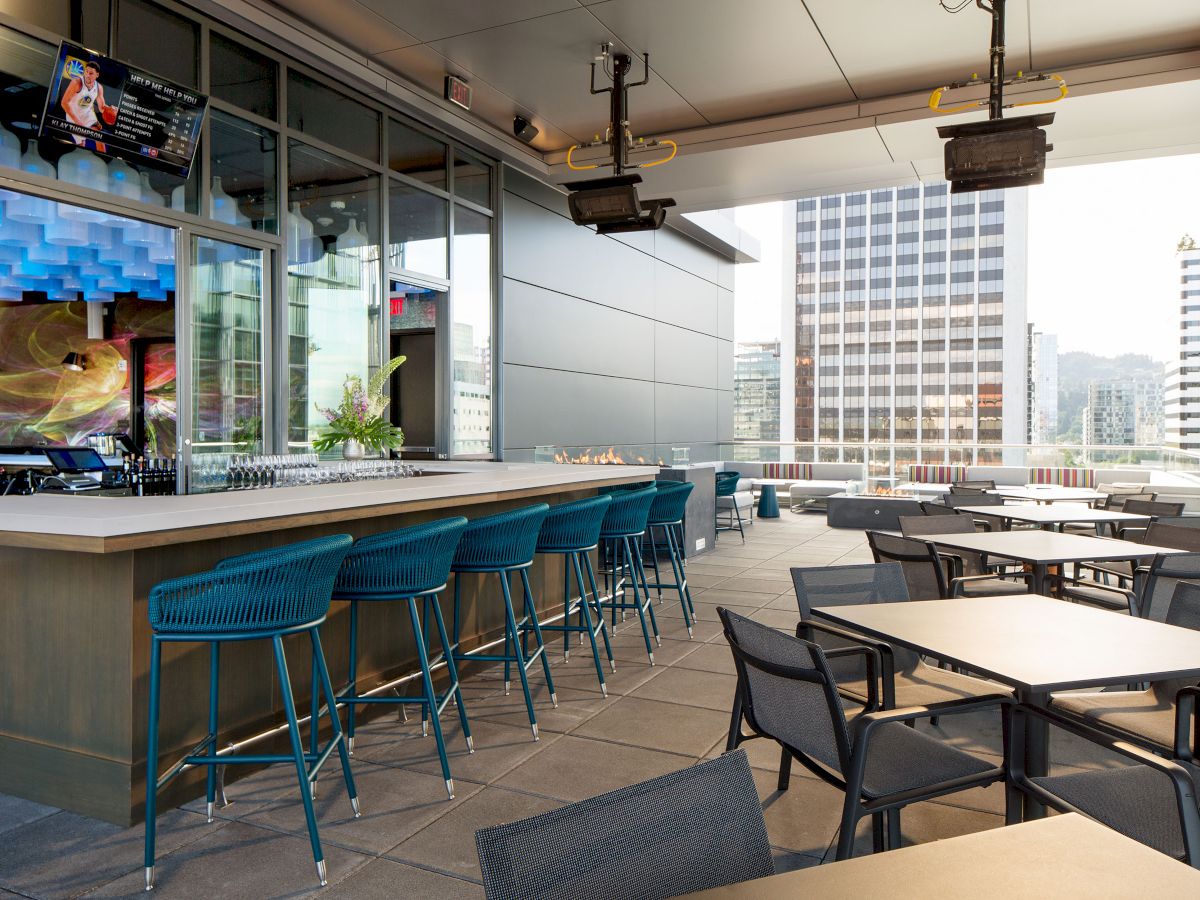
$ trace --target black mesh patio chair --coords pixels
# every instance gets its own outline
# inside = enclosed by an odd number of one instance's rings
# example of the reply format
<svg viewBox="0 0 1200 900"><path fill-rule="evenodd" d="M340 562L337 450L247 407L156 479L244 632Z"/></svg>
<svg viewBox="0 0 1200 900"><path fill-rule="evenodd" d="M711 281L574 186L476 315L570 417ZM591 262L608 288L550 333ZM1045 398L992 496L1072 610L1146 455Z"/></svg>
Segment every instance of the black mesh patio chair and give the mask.
<svg viewBox="0 0 1200 900"><path fill-rule="evenodd" d="M942 503L930 501L922 501L920 504L923 514L930 516L951 516L958 515L956 510Z"/></svg>
<svg viewBox="0 0 1200 900"><path fill-rule="evenodd" d="M1006 739L1006 763L1008 770L1006 797L1006 825L1020 822L1020 794L1027 795L1060 812L1076 812L1093 819L1137 841L1200 869L1200 809L1197 805L1197 784L1200 780L1200 769L1189 763L1164 759L1126 740L1115 738L1056 712L1020 705L1011 706L1011 724ZM1039 717L1058 729L1084 739L1136 764L1032 777L1025 772L1023 750L1028 717Z"/></svg>
<svg viewBox="0 0 1200 900"><path fill-rule="evenodd" d="M975 533L975 527L969 515L957 515L952 519L945 517L934 518L927 516L898 516L902 536L922 538L928 535L962 533ZM986 555L969 551L944 549L938 548L938 556L951 563L953 577L1006 574L990 563ZM1022 571L1017 574L1019 580L1009 582L1011 589L995 586L988 588L993 595L1028 593L1030 588L1029 579Z"/></svg>
<svg viewBox="0 0 1200 900"><path fill-rule="evenodd" d="M998 495L979 492L960 493L947 494L943 500L944 504L953 509L964 506L1001 506L1006 505L1004 499ZM999 516L993 516L982 513L971 513L978 530L989 531L999 531L1008 530L1010 526L1009 520Z"/></svg>
<svg viewBox="0 0 1200 900"><path fill-rule="evenodd" d="M1195 698L1200 692L1194 680L1173 679L1151 683L1147 690L1053 694L1050 706L1058 713L1083 722L1118 739L1128 740L1154 752L1168 754L1176 759L1193 761L1200 744L1196 739ZM1200 584L1177 582L1165 615L1165 623L1200 631Z"/></svg>
<svg viewBox="0 0 1200 900"><path fill-rule="evenodd" d="M971 491L995 490L996 486L995 480L990 479L978 479L974 480L964 480L951 483L951 493L963 493Z"/></svg>
<svg viewBox="0 0 1200 900"><path fill-rule="evenodd" d="M911 599L919 600L958 597L978 597L1012 595L1014 582L1006 579L1019 577L1026 581L1026 588L1018 593L1028 593L1031 576L1027 573L1014 574L1003 578L995 574L954 576L953 562L942 559L935 544L922 540L881 532L867 531L866 535L876 563L891 561L901 563Z"/></svg>
<svg viewBox="0 0 1200 900"><path fill-rule="evenodd" d="M772 875L774 866L760 803L745 752L739 751L523 820L478 830L475 837L485 892L488 900L528 900L532 898L574 900L657 900Z"/></svg>
<svg viewBox="0 0 1200 900"><path fill-rule="evenodd" d="M1123 512L1134 513L1151 517L1151 524L1162 516L1177 516L1182 515L1185 504L1181 502L1168 502L1130 498L1125 501L1122 507ZM1128 526L1117 529L1116 536L1121 539L1146 542L1145 537L1148 526Z"/></svg>
<svg viewBox="0 0 1200 900"><path fill-rule="evenodd" d="M886 709L960 701L970 701L989 696L1010 696L1010 690L1004 686L929 665L914 651L856 633L814 617L813 609L857 604L907 602L909 596L900 562L790 569L800 615L796 637L821 645L842 697L865 706L871 702L871 687L862 646L873 648L880 658L880 704ZM855 652L842 652L849 647Z"/></svg>
<svg viewBox="0 0 1200 900"><path fill-rule="evenodd" d="M1093 582L1051 577L1062 584L1060 595L1065 599L1164 622L1177 584L1184 581L1200 583L1200 552L1157 555L1149 566L1136 569L1134 587L1130 589L1104 585Z"/></svg>
<svg viewBox="0 0 1200 900"><path fill-rule="evenodd" d="M1103 483L1097 485L1096 490L1108 495L1105 500L1097 504L1098 508L1109 510L1122 510L1125 502L1130 499L1154 501L1157 497L1157 493L1151 490L1149 484L1123 485Z"/></svg>
<svg viewBox="0 0 1200 900"><path fill-rule="evenodd" d="M1155 520L1147 527L1145 538L1140 542L1151 546L1162 547L1190 552L1200 552L1200 529L1168 524ZM1106 585L1115 582L1115 586L1127 591L1136 588L1133 582L1137 573L1133 561L1110 561L1101 563L1087 563L1076 566L1077 583L1088 584L1085 578L1093 578ZM1098 595L1101 606L1106 596L1102 593Z"/></svg>
<svg viewBox="0 0 1200 900"><path fill-rule="evenodd" d="M969 712L1008 702L995 697L968 702L957 701L891 710L876 710L873 696L864 713L848 723L826 653L816 645L717 607L739 676L727 748L732 749L749 739L767 738L781 745L778 790L788 790L792 759L827 783L845 792L836 859L848 859L854 852L856 826L861 818L871 816L874 851L898 848L901 843L900 810L908 804L1003 781L1003 769L905 725L923 718ZM862 652L873 675L879 661L875 649L864 646L835 652ZM743 722L752 730L743 734Z"/></svg>

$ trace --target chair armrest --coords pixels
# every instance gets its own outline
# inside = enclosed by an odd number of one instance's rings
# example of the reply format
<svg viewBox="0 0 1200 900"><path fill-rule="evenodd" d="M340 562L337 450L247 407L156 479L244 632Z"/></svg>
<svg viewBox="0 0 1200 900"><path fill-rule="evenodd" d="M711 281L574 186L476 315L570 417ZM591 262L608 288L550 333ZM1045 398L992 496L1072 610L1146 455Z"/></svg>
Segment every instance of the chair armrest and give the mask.
<svg viewBox="0 0 1200 900"><path fill-rule="evenodd" d="M939 550L937 556L942 560L950 564L951 568L950 577L952 578L963 577L964 567L964 561L962 556L957 554L946 552Z"/></svg>
<svg viewBox="0 0 1200 900"><path fill-rule="evenodd" d="M853 632L832 624L811 619L800 621L797 626L796 637L806 640L814 640L810 632L817 631L854 642L855 646L868 647L874 650L880 658L878 673L882 681L882 706L886 709L894 708L894 656L892 647L887 643ZM830 656L830 652L826 650L826 657Z"/></svg>
<svg viewBox="0 0 1200 900"><path fill-rule="evenodd" d="M992 574L990 575L968 576L950 579L951 597L959 596L963 585L977 582L1002 580L1000 574ZM1010 573L1008 577L1024 579L1029 587L1032 588L1032 573L1021 572L1023 573Z"/></svg>
<svg viewBox="0 0 1200 900"><path fill-rule="evenodd" d="M1174 755L1177 760L1194 761L1194 747L1200 747L1200 721L1196 717L1196 698L1200 696L1200 686L1191 685L1181 688L1176 695L1176 711Z"/></svg>
<svg viewBox="0 0 1200 900"><path fill-rule="evenodd" d="M998 690L995 695L988 695L967 701L949 700L931 704L865 713L857 718L853 724L855 747L859 738L864 736L879 725L891 722L905 721L931 717L960 714L1000 705L1011 705L1015 702L1010 694L1004 692L1003 686L997 685Z"/></svg>
<svg viewBox="0 0 1200 900"><path fill-rule="evenodd" d="M1059 596L1062 596L1062 591L1074 585L1113 594L1114 596L1122 596L1128 605L1130 615L1135 616L1139 615L1139 606L1136 594L1134 591L1098 583L1085 581L1051 573L1047 573L1046 577L1047 581L1059 582Z"/></svg>
<svg viewBox="0 0 1200 900"><path fill-rule="evenodd" d="M1148 529L1143 526L1127 526L1129 527L1118 528L1116 533L1118 539L1136 542L1143 542Z"/></svg>
<svg viewBox="0 0 1200 900"><path fill-rule="evenodd" d="M826 659L833 659L856 655L862 655L866 663L867 673L867 702L864 708L864 713L869 713L880 708L878 667L879 655L874 648L864 645L854 645L825 651Z"/></svg>

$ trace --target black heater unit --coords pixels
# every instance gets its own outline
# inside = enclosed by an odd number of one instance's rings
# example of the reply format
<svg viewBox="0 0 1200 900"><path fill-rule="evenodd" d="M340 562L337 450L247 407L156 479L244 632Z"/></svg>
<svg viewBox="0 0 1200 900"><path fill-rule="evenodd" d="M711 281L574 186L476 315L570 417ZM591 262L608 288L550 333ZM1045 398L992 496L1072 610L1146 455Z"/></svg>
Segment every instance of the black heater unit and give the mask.
<svg viewBox="0 0 1200 900"><path fill-rule="evenodd" d="M1049 125L1054 119L1053 113L1013 118L988 120L938 128L938 136L949 139L945 146L945 177L951 184L951 194L1043 184L1046 154L1053 149L1042 126Z"/></svg>

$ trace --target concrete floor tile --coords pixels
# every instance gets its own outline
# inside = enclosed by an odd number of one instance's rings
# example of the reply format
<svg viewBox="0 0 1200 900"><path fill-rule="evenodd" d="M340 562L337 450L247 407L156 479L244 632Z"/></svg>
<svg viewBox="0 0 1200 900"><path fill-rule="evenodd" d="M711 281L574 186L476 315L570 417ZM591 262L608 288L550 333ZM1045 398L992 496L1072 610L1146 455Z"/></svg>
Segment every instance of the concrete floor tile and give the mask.
<svg viewBox="0 0 1200 900"><path fill-rule="evenodd" d="M12 796L0 794L0 834L27 824L61 811L57 808Z"/></svg>
<svg viewBox="0 0 1200 900"><path fill-rule="evenodd" d="M737 683L736 677L732 675L684 669L677 666L666 669L659 677L649 681L630 695L637 698L663 701L727 712L731 711Z"/></svg>
<svg viewBox="0 0 1200 900"><path fill-rule="evenodd" d="M444 900L484 900L484 890L479 884L393 861L385 858L373 860L337 884L321 892L322 900L393 900L398 897L423 898L440 898Z"/></svg>
<svg viewBox="0 0 1200 900"><path fill-rule="evenodd" d="M241 822L231 822L218 831L158 859L156 867L157 882L152 896L185 900L202 897L294 898L321 892L308 838L254 827ZM330 885L338 884L368 863L371 858L327 843L323 849ZM146 897L140 863L136 871L103 886L88 897Z"/></svg>
<svg viewBox="0 0 1200 900"><path fill-rule="evenodd" d="M235 781L241 767L237 766L227 767L226 798L229 802L227 806L216 806L215 813L217 818L237 820L263 809L284 796L298 796L298 781L294 765L275 765L255 771ZM206 799L202 796L181 807L203 815L206 810Z"/></svg>
<svg viewBox="0 0 1200 900"><path fill-rule="evenodd" d="M477 880L481 879L474 839L475 831L481 828L525 818L547 812L562 805L558 801L493 786L484 789L457 808L390 851L385 855L391 859L423 865L463 877Z"/></svg>
<svg viewBox="0 0 1200 900"><path fill-rule="evenodd" d="M59 812L5 832L0 840L0 887L33 897L46 898L73 897L132 872L142 879L144 828L138 827L126 828L68 812ZM220 821L208 824L204 817L182 810L169 810L158 818L157 852L161 856L230 827L228 822Z"/></svg>
<svg viewBox="0 0 1200 900"><path fill-rule="evenodd" d="M690 766L696 762L696 757L675 754L567 735L541 753L511 771L497 783L501 786L547 795L566 802L572 802L588 798Z"/></svg>
<svg viewBox="0 0 1200 900"><path fill-rule="evenodd" d="M509 695L504 695L503 679L465 683L463 689L465 702L472 721L485 721L531 732L526 705L519 681L514 672ZM543 682L530 685L539 732L564 732L569 731L601 710L607 700L596 690L581 690L555 684L559 704L556 709L552 704L549 690Z"/></svg>
<svg viewBox="0 0 1200 900"><path fill-rule="evenodd" d="M576 736L598 738L636 746L667 751L699 758L728 728L728 713L632 697L623 697L577 729Z"/></svg>
<svg viewBox="0 0 1200 900"><path fill-rule="evenodd" d="M728 646L715 643L706 643L676 663L676 667L680 668L705 672L716 672L728 675L736 675L736 668L733 656Z"/></svg>
<svg viewBox="0 0 1200 900"><path fill-rule="evenodd" d="M449 811L479 790L481 786L465 780L455 782L456 799L448 800L444 782L440 774L433 776L409 770L377 765L360 761L354 765L355 782L362 807L362 817L354 818L343 780L336 768L318 782L315 808L322 841L373 855L384 852ZM303 807L299 797L288 797L242 819L243 823L265 827L302 836L308 835Z"/></svg>
<svg viewBox="0 0 1200 900"><path fill-rule="evenodd" d="M690 587L697 588L712 587L720 584L730 576L729 574L719 574L700 572L692 573L690 568L686 576Z"/></svg>
<svg viewBox="0 0 1200 900"><path fill-rule="evenodd" d="M739 593L764 595L764 603L768 597L774 597L785 591L791 590L790 576L785 580L768 579L752 577L755 573L751 572L747 577L739 576L727 579L720 585L721 589Z"/></svg>
<svg viewBox="0 0 1200 900"><path fill-rule="evenodd" d="M764 608L757 611L749 616L752 620L771 627L794 634L799 618L799 613L797 608L781 609Z"/></svg>

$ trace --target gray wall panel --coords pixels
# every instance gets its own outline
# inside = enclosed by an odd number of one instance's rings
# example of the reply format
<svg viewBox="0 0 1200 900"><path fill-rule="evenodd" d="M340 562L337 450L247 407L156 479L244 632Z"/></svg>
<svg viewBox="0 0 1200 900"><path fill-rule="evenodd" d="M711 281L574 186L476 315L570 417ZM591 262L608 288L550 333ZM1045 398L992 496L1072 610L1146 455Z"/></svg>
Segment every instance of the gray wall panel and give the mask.
<svg viewBox="0 0 1200 900"><path fill-rule="evenodd" d="M652 444L654 440L654 386L652 382L631 380L514 365L505 365L505 434L507 447L534 447L539 445L584 446L622 444Z"/></svg>
<svg viewBox="0 0 1200 900"><path fill-rule="evenodd" d="M723 391L733 391L734 383L733 342L725 340L717 340L716 345L717 383L716 387Z"/></svg>
<svg viewBox="0 0 1200 900"><path fill-rule="evenodd" d="M560 369L652 381L655 377L655 323L650 319L517 281L504 279L504 351L506 363Z"/></svg>
<svg viewBox="0 0 1200 900"><path fill-rule="evenodd" d="M569 216L566 194L558 191L546 184L525 174L506 167L504 171L504 189L506 193L511 192L558 213L564 217Z"/></svg>
<svg viewBox="0 0 1200 900"><path fill-rule="evenodd" d="M655 232L655 254L658 258L714 283L718 283L720 257L700 245L672 230L664 228Z"/></svg>
<svg viewBox="0 0 1200 900"><path fill-rule="evenodd" d="M717 338L658 322L654 326L654 381L714 389L718 387Z"/></svg>
<svg viewBox="0 0 1200 900"><path fill-rule="evenodd" d="M653 315L653 258L637 250L600 236L513 194L505 193L504 200L503 276L647 316Z"/></svg>
<svg viewBox="0 0 1200 900"><path fill-rule="evenodd" d="M710 442L715 439L717 415L717 396L720 392L715 390L658 383L654 386L656 439L659 444L674 443L685 444Z"/></svg>
<svg viewBox="0 0 1200 900"><path fill-rule="evenodd" d="M717 440L724 442L732 442L734 435L733 419L734 399L733 391L717 391Z"/></svg>
<svg viewBox="0 0 1200 900"><path fill-rule="evenodd" d="M716 334L722 339L732 341L734 340L734 291L722 288L718 292L718 318Z"/></svg>
<svg viewBox="0 0 1200 900"><path fill-rule="evenodd" d="M719 288L711 282L656 259L654 265L654 316L657 320L711 335L717 335L718 303Z"/></svg>

